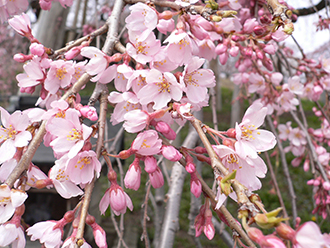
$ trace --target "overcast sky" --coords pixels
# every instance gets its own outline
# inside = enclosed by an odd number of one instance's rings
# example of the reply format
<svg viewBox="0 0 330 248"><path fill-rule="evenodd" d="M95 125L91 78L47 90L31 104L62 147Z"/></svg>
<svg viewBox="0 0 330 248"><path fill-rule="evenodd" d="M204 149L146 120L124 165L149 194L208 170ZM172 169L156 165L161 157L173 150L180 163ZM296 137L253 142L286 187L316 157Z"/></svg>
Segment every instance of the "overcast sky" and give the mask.
<svg viewBox="0 0 330 248"><path fill-rule="evenodd" d="M325 10L323 10L316 14L305 16L307 17L299 17L297 22L294 24L295 28L293 35L305 52L306 53L312 52L317 49L321 46L325 44L330 42L330 33L329 29L321 31L316 31L316 27L315 25L318 21L318 15L321 14L321 16L325 17L327 16ZM321 0L286 0L287 3L295 8L307 7L311 6L312 1L315 5ZM286 42L293 44L292 38L288 38Z"/></svg>

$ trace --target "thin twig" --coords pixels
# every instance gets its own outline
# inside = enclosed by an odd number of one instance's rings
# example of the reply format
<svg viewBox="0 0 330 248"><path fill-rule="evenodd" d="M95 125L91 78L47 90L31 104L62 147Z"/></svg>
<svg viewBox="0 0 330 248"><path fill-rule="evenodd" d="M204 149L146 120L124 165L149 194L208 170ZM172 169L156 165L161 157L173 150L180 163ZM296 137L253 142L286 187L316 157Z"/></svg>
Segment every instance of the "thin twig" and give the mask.
<svg viewBox="0 0 330 248"><path fill-rule="evenodd" d="M142 225L143 229L142 238L143 238L145 243L145 247L148 248L150 247L150 244L148 236L147 227L147 220L149 219L148 214L148 204L150 191L151 187L151 183L149 181L147 185L145 199L143 205L144 208L143 221Z"/></svg>
<svg viewBox="0 0 330 248"><path fill-rule="evenodd" d="M277 144L280 154L282 165L283 171L287 181L288 185L289 192L291 199L292 210L293 222L295 226L295 222L298 215L297 214L296 197L293 185L288 166L286 159L284 150L282 144L282 143L279 138L278 134L270 117L271 116L268 116L266 117L269 125L272 132L275 136L277 140Z"/></svg>

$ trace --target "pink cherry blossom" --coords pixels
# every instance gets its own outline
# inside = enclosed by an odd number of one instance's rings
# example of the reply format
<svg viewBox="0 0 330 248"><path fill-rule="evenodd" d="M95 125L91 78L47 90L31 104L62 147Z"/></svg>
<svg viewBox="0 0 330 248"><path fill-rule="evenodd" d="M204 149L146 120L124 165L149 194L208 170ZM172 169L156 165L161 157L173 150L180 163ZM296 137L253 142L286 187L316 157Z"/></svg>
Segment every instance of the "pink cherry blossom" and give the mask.
<svg viewBox="0 0 330 248"><path fill-rule="evenodd" d="M51 123L49 123L48 127L48 131L56 137L50 144L53 148L55 153L64 153L68 152L68 157L73 158L82 148L86 139L89 138L92 132L92 128L80 123L79 116L80 115L78 111L73 109L68 109L65 114L65 118L54 118Z"/></svg>
<svg viewBox="0 0 330 248"><path fill-rule="evenodd" d="M124 180L125 186L127 188L132 189L136 191L138 190L140 186L141 176L141 168L139 164L140 159L136 158L135 159L131 165L126 173Z"/></svg>
<svg viewBox="0 0 330 248"><path fill-rule="evenodd" d="M198 199L202 192L202 186L200 180L197 178L195 170L192 174L191 172L190 189L191 193Z"/></svg>
<svg viewBox="0 0 330 248"><path fill-rule="evenodd" d="M67 199L78 196L83 194L83 191L70 180L69 177L68 173L66 171L66 164L68 159L65 155L60 159L55 161L55 165L51 168L48 174L49 174L49 178L53 184L58 193L64 198Z"/></svg>
<svg viewBox="0 0 330 248"><path fill-rule="evenodd" d="M262 93L266 88L266 86L264 78L259 74L255 73L251 73L249 79L250 84L249 85L248 89L249 93L253 93L257 92L258 93Z"/></svg>
<svg viewBox="0 0 330 248"><path fill-rule="evenodd" d="M100 172L102 166L99 160L97 159L96 154L93 150L88 150L90 151L84 151L80 152L74 157L68 160L67 164L66 173L68 174L71 181L76 184L85 184L89 183L94 179L94 172L97 178L100 176Z"/></svg>
<svg viewBox="0 0 330 248"><path fill-rule="evenodd" d="M0 225L0 245L1 247L5 247L9 245L11 245L11 247L16 248L25 247L26 243L26 241L23 229L20 225L16 226L18 225L11 223L6 223L2 225Z"/></svg>
<svg viewBox="0 0 330 248"><path fill-rule="evenodd" d="M104 72L108 65L108 62L107 55L105 54L100 50L95 47L83 47L81 50L81 55L90 59L85 68L87 73L92 76L95 75L99 74L103 72Z"/></svg>
<svg viewBox="0 0 330 248"><path fill-rule="evenodd" d="M146 79L147 83L138 93L137 95L139 99L141 104L147 104L151 102L155 103L153 107L155 109L160 109L166 106L168 102L172 100L179 101L182 96L182 90L180 85L173 74L169 72L162 73L155 69L151 69Z"/></svg>
<svg viewBox="0 0 330 248"><path fill-rule="evenodd" d="M147 30L150 32L154 29L155 29L158 21L158 17L156 11L151 8L147 5L142 3L138 3L133 5L129 8L131 10L130 14L125 20L127 29L131 32L133 32L137 34L141 34L143 32Z"/></svg>
<svg viewBox="0 0 330 248"><path fill-rule="evenodd" d="M157 132L153 130L148 130L141 133L139 133L133 142L132 146L131 146L134 151L138 154L144 156L150 156L159 153L161 149L162 143L162 142L159 138Z"/></svg>
<svg viewBox="0 0 330 248"><path fill-rule="evenodd" d="M148 124L149 126L149 114L145 111L137 109L128 112L124 115L124 119L125 121L123 125L124 128L127 132L132 133L136 133L143 130Z"/></svg>
<svg viewBox="0 0 330 248"><path fill-rule="evenodd" d="M23 113L20 111L16 111L11 115L4 109L0 106L1 116L1 120L3 127L0 127L0 142L2 143L0 149L0 164L14 157L15 153L16 153L17 147L22 147L27 146L29 141L33 138L29 131L25 131L30 124L29 118L27 114Z"/></svg>
<svg viewBox="0 0 330 248"><path fill-rule="evenodd" d="M63 89L70 85L71 80L73 76L75 73L74 65L72 61L69 61L57 60L50 63L50 69L47 74L46 81L45 79L44 85L45 89L51 93L51 94L55 94L61 87Z"/></svg>
<svg viewBox="0 0 330 248"><path fill-rule="evenodd" d="M299 228L296 232L295 239L296 241L294 245L294 248L311 248L309 247L317 248L330 247L330 241L326 236L321 233L320 229L317 224L311 221L305 223L301 226Z"/></svg>
<svg viewBox="0 0 330 248"><path fill-rule="evenodd" d="M161 48L157 54L154 57L153 61L151 61L151 68L157 69L158 70L162 72L167 72L175 70L178 66L180 64L175 63L169 59L169 57L166 48L162 47Z"/></svg>
<svg viewBox="0 0 330 248"><path fill-rule="evenodd" d="M185 85L185 90L187 97L191 102L195 103L200 102L204 100L207 94L207 87L215 87L215 77L212 71L208 69L197 69L204 64L205 60L197 57L193 57L189 63L185 67L182 75L180 78L180 82Z"/></svg>
<svg viewBox="0 0 330 248"><path fill-rule="evenodd" d="M156 55L160 49L161 43L160 45L160 41L156 39L155 35L152 32L147 35L149 36L139 35L137 36L131 35L130 38L131 43L127 43L126 48L127 53L138 62L142 64L145 64L153 60L154 55Z"/></svg>
<svg viewBox="0 0 330 248"><path fill-rule="evenodd" d="M295 110L297 105L299 104L299 101L291 91L283 91L281 95L276 99L276 103L279 105L275 107L279 111L279 115L280 114L284 112L287 112L291 110Z"/></svg>
<svg viewBox="0 0 330 248"><path fill-rule="evenodd" d="M30 87L35 86L43 82L46 76L45 74L45 70L41 67L40 61L37 59L33 59L27 63L23 66L24 72L25 73L18 74L16 77L18 84L19 87Z"/></svg>
<svg viewBox="0 0 330 248"><path fill-rule="evenodd" d="M59 248L62 243L61 238L62 238L63 230L61 230L58 226L56 229L57 223L56 221L42 221L44 222L39 222L35 224L27 229L27 235L31 236L31 241L35 241L35 240L39 239L41 244L43 244L47 248Z"/></svg>
<svg viewBox="0 0 330 248"><path fill-rule="evenodd" d="M31 23L28 15L24 13L20 14L22 15L16 15L12 18L8 20L9 25L18 33L23 36L30 37L32 36L31 29ZM26 3L28 1L22 1L22 3Z"/></svg>
<svg viewBox="0 0 330 248"><path fill-rule="evenodd" d="M1 185L0 186L0 224L4 223L10 219L13 215L15 211L16 208L22 205L27 198L28 197L26 193L20 190L12 189L10 189L8 185L4 184L3 184Z"/></svg>
<svg viewBox="0 0 330 248"><path fill-rule="evenodd" d="M168 34L166 33L169 32L173 30L175 26L175 23L173 19L166 20L162 19L161 18L158 22L157 27L158 31L164 34Z"/></svg>
<svg viewBox="0 0 330 248"><path fill-rule="evenodd" d="M223 145L213 146L221 161L231 174L236 169L236 179L245 186L252 191L256 190L261 188L261 183L259 179L265 177L266 171L267 173L267 168L263 160L258 156L254 158L247 157L245 159L240 156L241 155L228 147Z"/></svg>
<svg viewBox="0 0 330 248"><path fill-rule="evenodd" d="M163 42L167 43L169 43L167 47L167 53L170 60L171 61L176 64L182 66L180 65L186 64L189 62L192 57L193 51L198 51L198 49L195 43L190 37L188 33L176 30L174 30L168 38Z"/></svg>
<svg viewBox="0 0 330 248"><path fill-rule="evenodd" d="M293 93L298 95L302 95L303 93L303 89L304 87L302 83L300 83L300 80L298 76L294 76L294 77L288 79L288 89Z"/></svg>
<svg viewBox="0 0 330 248"><path fill-rule="evenodd" d="M149 173L149 177L151 185L155 188L159 188L163 186L164 184L164 180L163 175L159 167L157 167L155 171L151 173Z"/></svg>
<svg viewBox="0 0 330 248"><path fill-rule="evenodd" d="M248 156L252 158L257 158L257 152L261 152L266 151L271 149L275 146L276 142L275 136L271 132L266 130L262 130L258 129L263 123L267 113L267 107L263 107L262 103L254 102L246 111L241 123L236 125L235 129L237 142L235 144L235 149L238 154L244 159Z"/></svg>
<svg viewBox="0 0 330 248"><path fill-rule="evenodd" d="M126 208L128 207L131 211L133 210L133 206L132 202L130 198L122 188L115 183L112 183L109 189L107 189L105 193L100 202L99 207L101 214L104 214L109 205L115 214L115 215L119 216L118 215L126 213Z"/></svg>
<svg viewBox="0 0 330 248"><path fill-rule="evenodd" d="M170 140L175 140L176 138L176 134L175 132L166 122L162 121L158 121L152 120L151 123L151 125L153 125L157 131L161 133L166 138Z"/></svg>
<svg viewBox="0 0 330 248"><path fill-rule="evenodd" d="M132 92L128 92L120 93L113 91L112 91L108 97L109 102L114 103L116 103L116 105L111 116L111 121L113 125L115 125L125 120L124 118L125 114L129 112L129 111L136 110L141 108L141 104L139 104L137 96Z"/></svg>

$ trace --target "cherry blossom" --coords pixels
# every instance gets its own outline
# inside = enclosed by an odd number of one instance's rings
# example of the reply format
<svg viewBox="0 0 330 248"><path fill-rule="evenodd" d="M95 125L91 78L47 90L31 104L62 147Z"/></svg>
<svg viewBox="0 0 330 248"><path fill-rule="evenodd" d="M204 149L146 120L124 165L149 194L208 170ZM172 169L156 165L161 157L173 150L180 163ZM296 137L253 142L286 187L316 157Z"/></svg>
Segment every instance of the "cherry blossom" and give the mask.
<svg viewBox="0 0 330 248"><path fill-rule="evenodd" d="M62 244L61 237L62 239L63 230L62 230L58 227L57 226L57 222L55 221L42 221L44 222L39 222L35 224L27 229L27 234L31 236L31 241L35 241L35 240L39 239L42 244L47 248L58 248Z"/></svg>
<svg viewBox="0 0 330 248"><path fill-rule="evenodd" d="M0 224L4 223L10 219L14 213L16 208L22 205L27 198L28 196L26 193L20 190L12 189L10 189L8 185L4 184L0 185Z"/></svg>
<svg viewBox="0 0 330 248"><path fill-rule="evenodd" d="M135 190L135 191L139 189L140 185L141 175L141 168L139 165L139 161L140 161L137 157L130 166L126 174L124 179L125 187L128 188Z"/></svg>
<svg viewBox="0 0 330 248"><path fill-rule="evenodd" d="M320 232L320 229L316 223L314 222L309 221L300 226L296 233L295 238L296 241L294 245L295 248L306 248L313 247L317 248L330 247L330 242L329 238L328 238Z"/></svg>
<svg viewBox="0 0 330 248"><path fill-rule="evenodd" d="M89 183L94 179L94 172L97 178L100 176L101 167L102 167L100 162L97 158L95 152L91 150L87 151L84 151L80 152L74 157L68 160L67 163L66 173L68 174L71 181L76 184L85 184Z"/></svg>
<svg viewBox="0 0 330 248"><path fill-rule="evenodd" d="M162 73L155 69L151 69L146 79L147 83L138 93L137 95L139 99L141 104L147 104L151 102L155 103L153 107L155 109L160 109L166 106L168 102L172 99L178 101L182 98L182 88L178 82L173 74L168 72Z"/></svg>
<svg viewBox="0 0 330 248"><path fill-rule="evenodd" d="M187 97L191 102L195 103L200 102L204 100L207 94L207 87L215 87L215 79L214 75L212 71L207 69L197 69L206 61L197 57L193 57L189 63L185 66L184 71L180 79L181 83L185 85L185 90Z"/></svg>
<svg viewBox="0 0 330 248"><path fill-rule="evenodd" d="M11 247L16 248L25 247L26 243L26 241L23 229L20 225L18 228L15 224L9 223L5 223L7 224L0 225L0 245L1 247L5 247L11 244Z"/></svg>
<svg viewBox="0 0 330 248"><path fill-rule="evenodd" d="M158 137L158 135L156 131L152 130L148 130L138 134L134 141L133 140L132 148L135 152L136 153L143 156L148 156L156 154L160 152L161 150L162 142Z"/></svg>
<svg viewBox="0 0 330 248"><path fill-rule="evenodd" d="M151 32L154 28L155 30L158 20L158 18L156 12L151 8L147 5L142 3L133 4L130 8L131 11L129 16L125 19L127 29L132 32L137 33L135 34L140 34L145 31Z"/></svg>
<svg viewBox="0 0 330 248"><path fill-rule="evenodd" d="M52 94L55 94L60 88L64 89L65 87L69 86L72 78L75 73L75 71L74 66L72 61L66 61L59 60L51 62L49 71L48 71L46 79L44 83L44 88Z"/></svg>
<svg viewBox="0 0 330 248"><path fill-rule="evenodd" d="M107 189L105 193L100 202L99 207L101 214L104 214L109 205L114 213L118 216L118 215L126 213L126 208L128 207L132 212L133 208L133 205L131 200L124 190L117 184L116 183L112 183L109 189Z"/></svg>
<svg viewBox="0 0 330 248"><path fill-rule="evenodd" d="M65 114L65 118L54 118L51 123L48 124L48 131L56 137L50 144L53 148L55 153L64 153L68 152L68 157L73 158L82 148L86 139L90 136L92 132L92 128L80 123L79 116L80 115L78 111L73 109L68 109Z"/></svg>
<svg viewBox="0 0 330 248"><path fill-rule="evenodd" d="M17 149L28 145L28 142L31 140L32 136L30 132L26 130L30 123L28 115L20 111L16 111L11 115L4 109L0 106L1 116L1 120L3 127L0 128L0 142L2 143L0 149L0 164L14 157Z"/></svg>
<svg viewBox="0 0 330 248"><path fill-rule="evenodd" d="M148 36L144 37L144 35L140 35L131 37L130 38L131 43L127 43L127 53L138 62L144 64L153 60L154 55L156 55L160 49L160 41L156 39L154 33L149 33Z"/></svg>
<svg viewBox="0 0 330 248"><path fill-rule="evenodd" d="M32 36L31 29L31 25L30 20L28 15L24 13L20 14L22 15L17 15L12 18L8 20L9 25L18 33L23 36L31 37ZM21 1L21 3L27 3L27 1ZM21 7L25 8L22 6L21 6ZM26 7L28 6L27 4Z"/></svg>
<svg viewBox="0 0 330 248"><path fill-rule="evenodd" d="M263 124L265 117L267 113L267 108L262 106L262 104L258 102L254 102L246 111L241 123L236 125L235 129L237 142L235 144L235 149L238 154L244 159L248 156L251 158L257 158L257 152L262 152L271 149L275 146L276 142L275 136L269 131L257 129Z"/></svg>
<svg viewBox="0 0 330 248"><path fill-rule="evenodd" d="M68 199L83 194L83 191L70 180L69 177L68 173L66 171L66 164L68 159L65 155L60 159L55 161L55 165L51 168L48 174L49 174L49 178L57 191L62 197Z"/></svg>
<svg viewBox="0 0 330 248"><path fill-rule="evenodd" d="M149 177L151 185L155 188L159 188L163 186L164 184L164 180L163 175L159 167L157 167L155 171L151 173L149 173Z"/></svg>

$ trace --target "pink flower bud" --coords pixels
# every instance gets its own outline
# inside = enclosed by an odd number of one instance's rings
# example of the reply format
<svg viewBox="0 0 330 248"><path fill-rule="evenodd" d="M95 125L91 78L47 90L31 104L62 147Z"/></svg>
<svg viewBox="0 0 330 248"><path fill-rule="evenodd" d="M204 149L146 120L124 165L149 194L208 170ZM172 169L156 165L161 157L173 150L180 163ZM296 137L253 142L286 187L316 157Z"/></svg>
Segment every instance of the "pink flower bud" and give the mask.
<svg viewBox="0 0 330 248"><path fill-rule="evenodd" d="M176 134L172 128L165 122L159 121L161 122L152 121L151 124L154 125L156 130L164 135L165 137L166 138L170 140L175 140L176 136Z"/></svg>
<svg viewBox="0 0 330 248"><path fill-rule="evenodd" d="M19 54L15 54L13 58L16 62L25 63L27 61L32 59L33 58L33 54L27 55L21 54L23 53L17 53Z"/></svg>
<svg viewBox="0 0 330 248"><path fill-rule="evenodd" d="M141 176L141 168L139 165L139 159L135 159L133 163L130 165L129 169L126 174L124 179L125 187L136 191L138 190L140 186Z"/></svg>
<svg viewBox="0 0 330 248"><path fill-rule="evenodd" d="M264 58L266 59L262 60L262 63L266 68L267 69L270 71L274 70L273 69L273 65L272 61L268 58Z"/></svg>
<svg viewBox="0 0 330 248"><path fill-rule="evenodd" d="M260 26L256 26L253 28L253 32L257 35L260 36L258 35L263 35L265 33L266 29L264 27Z"/></svg>
<svg viewBox="0 0 330 248"><path fill-rule="evenodd" d="M279 236L284 239L291 240L293 240L296 232L289 226L283 223L280 223L279 226L276 227L276 231Z"/></svg>
<svg viewBox="0 0 330 248"><path fill-rule="evenodd" d="M161 171L159 167L157 167L156 171L152 173L149 173L150 182L151 184L154 188L158 188L162 187L164 183L164 179Z"/></svg>
<svg viewBox="0 0 330 248"><path fill-rule="evenodd" d="M144 160L145 167L145 171L148 173L154 173L157 168L157 160L152 156L146 156Z"/></svg>
<svg viewBox="0 0 330 248"><path fill-rule="evenodd" d="M17 32L21 35L26 37L29 38L32 36L31 29L31 25L30 20L27 14L23 13L20 15L16 15L12 18L8 20L9 25Z"/></svg>
<svg viewBox="0 0 330 248"><path fill-rule="evenodd" d="M42 44L34 43L33 42L30 46L30 52L34 55L41 57L44 53L45 52L44 47Z"/></svg>
<svg viewBox="0 0 330 248"><path fill-rule="evenodd" d="M226 52L228 48L227 45L226 45L222 43L220 44L218 44L215 49L215 53L219 55L224 53Z"/></svg>
<svg viewBox="0 0 330 248"><path fill-rule="evenodd" d="M328 182L323 182L323 184L322 184L324 189L328 191L330 190L330 183Z"/></svg>
<svg viewBox="0 0 330 248"><path fill-rule="evenodd" d="M229 49L229 53L232 57L236 57L238 55L239 51L239 47L237 46L233 46Z"/></svg>
<svg viewBox="0 0 330 248"><path fill-rule="evenodd" d="M84 106L79 109L79 110L83 117L90 119L92 121L96 121L98 118L98 116L95 108L91 106Z"/></svg>
<svg viewBox="0 0 330 248"><path fill-rule="evenodd" d="M223 65L227 62L228 58L228 54L227 53L223 53L219 55L219 60L222 65Z"/></svg>
<svg viewBox="0 0 330 248"><path fill-rule="evenodd" d="M194 164L190 162L186 164L185 168L188 173L194 173L196 170L196 168Z"/></svg>
<svg viewBox="0 0 330 248"><path fill-rule="evenodd" d="M198 179L195 173L191 173L191 178L190 183L191 193L197 198L199 197L202 191L202 187L201 183Z"/></svg>
<svg viewBox="0 0 330 248"><path fill-rule="evenodd" d="M182 158L182 154L175 148L172 146L167 146L163 145L161 151L163 156L167 159L174 162L178 161Z"/></svg>
<svg viewBox="0 0 330 248"><path fill-rule="evenodd" d="M52 2L50 1L44 0L40 0L39 3L42 10L50 10L52 5Z"/></svg>
<svg viewBox="0 0 330 248"><path fill-rule="evenodd" d="M275 54L276 50L277 50L275 46L272 44L267 44L263 49L266 53L274 55L272 54Z"/></svg>

